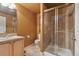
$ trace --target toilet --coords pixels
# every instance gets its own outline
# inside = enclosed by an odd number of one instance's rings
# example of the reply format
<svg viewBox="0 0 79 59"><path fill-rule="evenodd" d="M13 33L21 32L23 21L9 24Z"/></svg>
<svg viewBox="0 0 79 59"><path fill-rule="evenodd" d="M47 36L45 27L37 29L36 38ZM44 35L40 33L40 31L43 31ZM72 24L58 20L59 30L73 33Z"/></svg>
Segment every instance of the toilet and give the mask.
<svg viewBox="0 0 79 59"><path fill-rule="evenodd" d="M38 33L37 38L34 43L24 48L25 54L23 55L30 56L42 56L42 52L41 52L39 47L40 41L40 33L39 35Z"/></svg>

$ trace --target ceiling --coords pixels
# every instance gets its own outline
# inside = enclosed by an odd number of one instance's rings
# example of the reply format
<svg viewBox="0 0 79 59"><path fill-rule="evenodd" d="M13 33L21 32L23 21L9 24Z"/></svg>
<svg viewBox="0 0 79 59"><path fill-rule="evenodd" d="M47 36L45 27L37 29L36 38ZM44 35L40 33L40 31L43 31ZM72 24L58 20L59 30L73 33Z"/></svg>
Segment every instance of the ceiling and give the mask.
<svg viewBox="0 0 79 59"><path fill-rule="evenodd" d="M61 5L66 4L64 3L44 3L44 4L47 9L50 8Z"/></svg>
<svg viewBox="0 0 79 59"><path fill-rule="evenodd" d="M24 7L33 12L38 13L40 12L40 4L38 3L20 3L20 5L24 6Z"/></svg>
<svg viewBox="0 0 79 59"><path fill-rule="evenodd" d="M40 13L40 3L18 3L27 9L35 13ZM47 9L53 7L64 4L66 3L44 3L44 4Z"/></svg>

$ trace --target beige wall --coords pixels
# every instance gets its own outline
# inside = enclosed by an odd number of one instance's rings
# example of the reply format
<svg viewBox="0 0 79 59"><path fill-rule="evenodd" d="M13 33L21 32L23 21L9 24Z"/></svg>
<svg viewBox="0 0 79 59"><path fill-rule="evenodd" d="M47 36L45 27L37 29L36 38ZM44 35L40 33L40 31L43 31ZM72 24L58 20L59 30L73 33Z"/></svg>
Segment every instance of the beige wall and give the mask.
<svg viewBox="0 0 79 59"><path fill-rule="evenodd" d="M23 35L25 38L24 45L27 46L33 43L36 38L37 30L37 15L34 13L33 13L29 10L25 8L19 4L16 4L17 12L17 31L18 35ZM28 35L30 35L30 38L27 38Z"/></svg>

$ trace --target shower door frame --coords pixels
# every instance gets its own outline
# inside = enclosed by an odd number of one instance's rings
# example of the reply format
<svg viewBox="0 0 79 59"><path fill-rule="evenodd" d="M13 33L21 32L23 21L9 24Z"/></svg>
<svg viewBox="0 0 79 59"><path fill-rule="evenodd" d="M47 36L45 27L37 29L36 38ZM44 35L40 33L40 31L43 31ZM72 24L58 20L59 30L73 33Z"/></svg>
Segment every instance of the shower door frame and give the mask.
<svg viewBox="0 0 79 59"><path fill-rule="evenodd" d="M57 11L59 11L57 9L64 6L64 7L69 5L70 4L66 4L59 6L48 9L44 10L43 5L43 4L42 2L40 7L41 7L40 13L41 19L40 24L41 22L40 31L40 48L41 52L45 52L43 51L47 48L44 48L44 12L46 12L50 11L54 9L56 9L56 11L55 12L55 16L57 20L58 18L58 12L56 12ZM74 36L72 40L73 40L72 44L73 42L73 48L72 46L73 50L73 55L75 55L75 39L74 41L75 35L75 25L74 26ZM75 24L75 21L74 23Z"/></svg>

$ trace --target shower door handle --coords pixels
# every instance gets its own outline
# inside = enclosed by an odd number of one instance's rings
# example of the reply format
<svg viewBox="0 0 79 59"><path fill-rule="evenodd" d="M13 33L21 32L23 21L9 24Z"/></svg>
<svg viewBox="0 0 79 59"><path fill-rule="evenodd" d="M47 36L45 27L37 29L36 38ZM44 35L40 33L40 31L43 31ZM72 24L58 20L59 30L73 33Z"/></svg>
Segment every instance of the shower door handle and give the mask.
<svg viewBox="0 0 79 59"><path fill-rule="evenodd" d="M73 38L74 41L76 41L76 38Z"/></svg>
<svg viewBox="0 0 79 59"><path fill-rule="evenodd" d="M76 39L73 40L76 41Z"/></svg>

